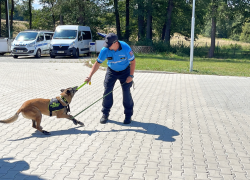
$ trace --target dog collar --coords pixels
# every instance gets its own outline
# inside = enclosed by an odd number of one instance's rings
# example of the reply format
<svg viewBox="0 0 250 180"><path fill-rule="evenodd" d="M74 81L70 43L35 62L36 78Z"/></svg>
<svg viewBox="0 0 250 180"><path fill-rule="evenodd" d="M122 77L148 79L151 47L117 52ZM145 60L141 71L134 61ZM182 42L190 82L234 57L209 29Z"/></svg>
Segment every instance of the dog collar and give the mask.
<svg viewBox="0 0 250 180"><path fill-rule="evenodd" d="M59 97L56 97L62 104L64 106L70 105L69 104L65 97L61 96L57 96Z"/></svg>
<svg viewBox="0 0 250 180"><path fill-rule="evenodd" d="M61 96L61 98L68 106L68 102L65 97Z"/></svg>

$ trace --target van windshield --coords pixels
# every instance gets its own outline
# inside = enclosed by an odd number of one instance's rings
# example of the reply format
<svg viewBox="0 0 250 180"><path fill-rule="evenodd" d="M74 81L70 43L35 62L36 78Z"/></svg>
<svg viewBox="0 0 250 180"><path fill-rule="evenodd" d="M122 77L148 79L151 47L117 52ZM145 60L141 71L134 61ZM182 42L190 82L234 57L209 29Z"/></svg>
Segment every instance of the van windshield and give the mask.
<svg viewBox="0 0 250 180"><path fill-rule="evenodd" d="M37 36L38 32L20 32L15 39L15 40L20 41L28 41L35 40Z"/></svg>
<svg viewBox="0 0 250 180"><path fill-rule="evenodd" d="M77 30L67 30L57 29L54 34L53 39L75 39L77 35Z"/></svg>

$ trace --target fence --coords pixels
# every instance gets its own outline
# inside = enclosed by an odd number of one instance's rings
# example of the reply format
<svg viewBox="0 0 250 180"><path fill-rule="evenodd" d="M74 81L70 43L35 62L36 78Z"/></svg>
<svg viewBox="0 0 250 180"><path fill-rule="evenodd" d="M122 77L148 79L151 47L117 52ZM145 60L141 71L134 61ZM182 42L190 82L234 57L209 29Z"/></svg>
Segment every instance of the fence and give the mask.
<svg viewBox="0 0 250 180"><path fill-rule="evenodd" d="M150 46L133 46L135 45L131 46L131 50L132 49L134 53L153 53L153 48Z"/></svg>

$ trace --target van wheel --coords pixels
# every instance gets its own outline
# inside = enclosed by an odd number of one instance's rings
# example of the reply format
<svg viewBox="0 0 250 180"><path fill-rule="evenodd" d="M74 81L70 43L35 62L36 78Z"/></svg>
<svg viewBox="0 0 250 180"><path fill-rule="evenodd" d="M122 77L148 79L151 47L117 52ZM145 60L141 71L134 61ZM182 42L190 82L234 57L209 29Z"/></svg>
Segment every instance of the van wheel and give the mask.
<svg viewBox="0 0 250 180"><path fill-rule="evenodd" d="M35 56L36 58L40 58L41 56L41 51L42 50L38 49L36 55Z"/></svg>
<svg viewBox="0 0 250 180"><path fill-rule="evenodd" d="M86 53L86 56L90 56L90 53Z"/></svg>
<svg viewBox="0 0 250 180"><path fill-rule="evenodd" d="M78 58L79 56L79 51L78 48L73 56L74 58Z"/></svg>
<svg viewBox="0 0 250 180"><path fill-rule="evenodd" d="M55 58L55 56L50 54L51 59L52 58Z"/></svg>
<svg viewBox="0 0 250 180"><path fill-rule="evenodd" d="M13 58L18 58L18 56L16 55L14 55Z"/></svg>

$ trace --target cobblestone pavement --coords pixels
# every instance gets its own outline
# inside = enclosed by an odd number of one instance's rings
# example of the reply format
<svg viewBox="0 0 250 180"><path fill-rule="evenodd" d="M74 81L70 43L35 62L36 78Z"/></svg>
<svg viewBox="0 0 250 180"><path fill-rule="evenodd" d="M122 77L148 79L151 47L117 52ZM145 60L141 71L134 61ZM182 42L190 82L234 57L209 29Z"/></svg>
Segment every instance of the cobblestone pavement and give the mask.
<svg viewBox="0 0 250 180"><path fill-rule="evenodd" d="M132 92L135 104L133 121L129 126L122 123L124 119L121 87L114 91L114 103L108 123L104 125L99 123L101 116L101 100L75 118L85 123L84 127L76 126L70 121L66 119L58 119L54 117L43 116L42 125L44 129L51 132L51 136L45 136L31 127L31 121L24 118L20 115L18 120L11 124L0 124L0 180L10 179L74 180L78 179L85 180L128 180L138 180L195 179L199 180L212 179L239 180L250 179L250 138L249 129L250 123L249 78L240 77L157 73L135 72L135 88ZM0 59L0 107L1 120L12 116L26 100L36 98L52 98L60 95L60 89L83 84L85 77L90 73L90 68L84 65L85 58L76 59L62 58L51 59L47 56L40 59L30 58L15 59L3 55ZM103 95L103 83L105 71L99 69L92 79L92 85L86 85L77 92L71 104L71 114L75 115ZM116 87L120 86L117 82Z"/></svg>

